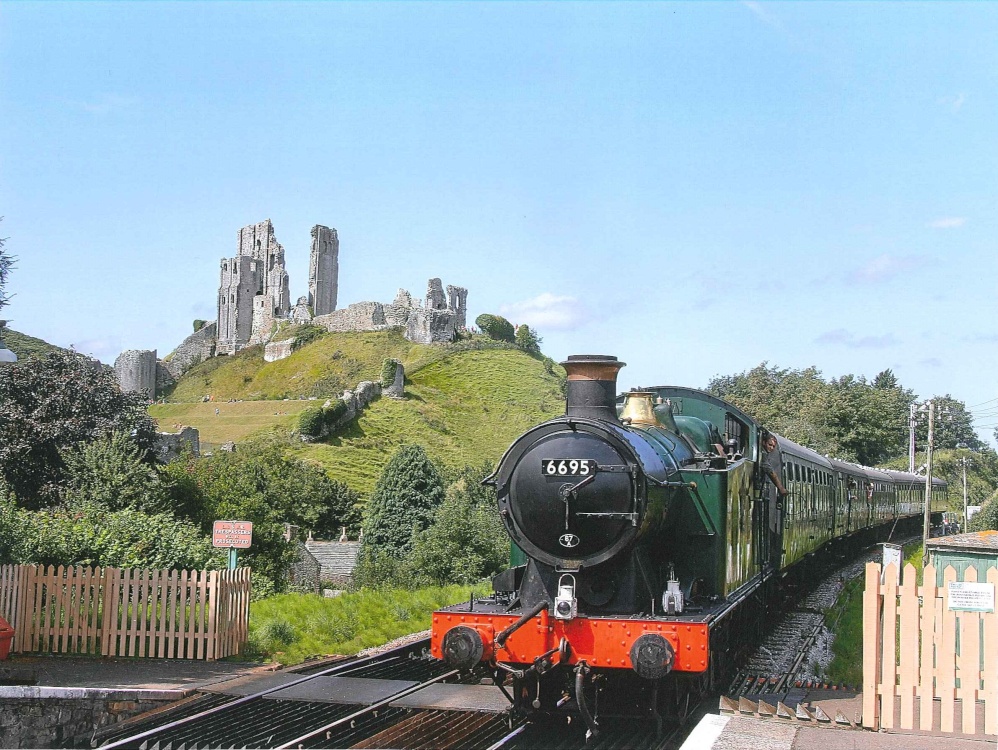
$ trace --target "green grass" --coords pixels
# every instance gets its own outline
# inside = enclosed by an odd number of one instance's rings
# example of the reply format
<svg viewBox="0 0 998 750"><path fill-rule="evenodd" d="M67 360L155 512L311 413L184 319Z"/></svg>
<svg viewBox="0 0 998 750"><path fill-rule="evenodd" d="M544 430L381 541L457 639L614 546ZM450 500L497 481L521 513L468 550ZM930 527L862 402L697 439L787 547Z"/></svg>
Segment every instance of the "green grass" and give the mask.
<svg viewBox="0 0 998 750"><path fill-rule="evenodd" d="M275 429L295 429L299 412L356 385L360 380L379 380L383 359L394 356L405 363L407 379L405 400L376 399L350 425L324 442L290 447L290 452L324 466L333 478L344 482L363 495L371 493L381 471L396 448L406 442L420 443L439 466L452 468L497 461L515 437L529 427L564 411L558 376L547 373L543 362L507 345L478 339L446 345L419 345L406 341L399 331L327 334L281 361L263 364L260 347L248 349L233 357L216 357L194 368L182 378L166 403L149 407L161 430L176 432L181 424L196 427L207 446L245 439ZM317 401L243 400L253 395L270 398L282 393L317 393L329 388ZM207 393L213 395L213 402L200 402Z"/></svg>
<svg viewBox="0 0 998 750"><path fill-rule="evenodd" d="M863 609L862 602L866 576L862 574L846 583L836 602L825 614L825 620L835 637L832 647L834 656L827 671L827 676L832 682L843 683L857 687L862 686L863 632ZM911 563L915 565L919 585L921 581L921 557L922 545L907 546L903 554L904 565Z"/></svg>
<svg viewBox="0 0 998 750"><path fill-rule="evenodd" d="M405 441L422 444L431 458L440 466L457 468L463 465L497 461L515 437L531 426L563 411L563 401L556 378L545 372L543 363L519 351L495 350L457 352L426 366L413 374L406 387L407 399L400 401L385 398L374 401L353 424L324 443L304 444L294 452L324 465L332 477L343 481L363 495L371 493L381 471L395 449Z"/></svg>
<svg viewBox="0 0 998 750"><path fill-rule="evenodd" d="M150 405L149 414L157 420L159 431L178 432L182 426L192 426L198 429L202 443L216 445L229 441L241 441L251 435L277 427L290 429L296 426L299 413L308 407L323 403L323 401L267 401L172 403ZM214 414L217 407L219 414Z"/></svg>
<svg viewBox="0 0 998 750"><path fill-rule="evenodd" d="M3 335L6 347L13 351L19 360L43 354L49 351L57 351L61 348L48 343L41 339L37 338L6 328Z"/></svg>
<svg viewBox="0 0 998 750"><path fill-rule="evenodd" d="M248 646L246 656L268 658L287 665L300 663L310 658L332 655L352 655L366 648L381 645L404 635L425 630L430 627L432 611L468 598L473 587L451 586L426 588L413 591L403 590L362 591L329 598L305 594L282 594L251 603ZM482 595L486 589L480 585L475 593Z"/></svg>
<svg viewBox="0 0 998 750"><path fill-rule="evenodd" d="M298 398L302 396L332 397L364 380L379 380L384 358L397 357L408 367L408 362L427 356L425 350L434 348L407 341L398 329L378 332L357 332L328 334L294 352L288 358L268 363L263 360L263 346L248 347L235 355L212 358L188 370L165 399L172 402L195 402L210 394L216 401Z"/></svg>

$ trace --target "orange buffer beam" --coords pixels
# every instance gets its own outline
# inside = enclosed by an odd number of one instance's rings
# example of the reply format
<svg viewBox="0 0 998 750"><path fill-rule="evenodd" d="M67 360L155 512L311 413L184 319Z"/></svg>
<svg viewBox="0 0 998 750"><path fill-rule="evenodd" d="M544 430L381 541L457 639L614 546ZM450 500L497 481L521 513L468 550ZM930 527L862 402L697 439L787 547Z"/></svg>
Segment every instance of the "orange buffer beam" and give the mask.
<svg viewBox="0 0 998 750"><path fill-rule="evenodd" d="M536 657L558 646L562 637L566 637L571 646L569 665L584 661L592 667L631 669L630 650L635 640L646 633L659 633L671 643L677 657L672 671L703 672L708 668L709 632L707 624L651 620L578 617L568 621L547 617L544 612L510 635L503 648L495 647L494 660L509 664L531 664ZM516 621L517 616L450 612L435 612L432 619L431 653L435 658L442 659L442 642L447 631L459 624L477 629L487 644L494 643L494 636ZM484 638L490 632L492 638Z"/></svg>

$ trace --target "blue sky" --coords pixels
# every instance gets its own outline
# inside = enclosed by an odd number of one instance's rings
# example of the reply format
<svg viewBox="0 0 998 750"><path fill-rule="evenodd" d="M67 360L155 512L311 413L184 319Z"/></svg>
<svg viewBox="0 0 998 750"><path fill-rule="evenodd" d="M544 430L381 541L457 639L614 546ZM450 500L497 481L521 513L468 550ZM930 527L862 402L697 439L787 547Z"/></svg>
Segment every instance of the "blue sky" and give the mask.
<svg viewBox="0 0 998 750"><path fill-rule="evenodd" d="M111 360L124 348L156 348L162 357L190 332L193 318L214 318L219 259L234 255L237 228L270 217L287 255L293 298L306 293L310 226L336 226L340 236L340 303L392 299L400 286L421 297L430 276L468 288L471 317L494 311L539 330L547 354L606 353L623 358L622 386L674 383L702 387L714 375L739 372L765 361L784 367L817 366L826 377L892 370L922 397L948 392L975 408L985 437L998 422L996 299L998 251L998 5L991 3L246 3L2 3L0 11L0 232L19 261L10 283L13 328Z"/></svg>

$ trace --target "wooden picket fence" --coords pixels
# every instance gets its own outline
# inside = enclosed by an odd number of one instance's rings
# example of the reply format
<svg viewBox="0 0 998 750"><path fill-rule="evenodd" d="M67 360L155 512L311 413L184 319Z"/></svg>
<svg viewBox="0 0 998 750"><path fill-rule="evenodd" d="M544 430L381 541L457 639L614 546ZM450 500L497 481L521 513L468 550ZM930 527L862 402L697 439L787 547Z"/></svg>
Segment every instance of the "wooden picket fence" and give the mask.
<svg viewBox="0 0 998 750"><path fill-rule="evenodd" d="M213 660L239 654L247 639L250 595L250 569L198 571L6 565L0 567L0 613L15 629L11 651L26 653L81 653L99 655Z"/></svg>
<svg viewBox="0 0 998 750"><path fill-rule="evenodd" d="M867 563L863 604L863 726L874 730L898 728L974 735L998 733L998 612L951 611L947 584L958 580L952 565L943 570L944 585L938 587L935 567L925 566L922 586L917 585L915 568L910 564L905 566L900 587L895 564L888 565L882 579L880 563ZM977 571L968 567L963 582L977 582ZM987 575L987 583L998 584L998 570L992 568Z"/></svg>

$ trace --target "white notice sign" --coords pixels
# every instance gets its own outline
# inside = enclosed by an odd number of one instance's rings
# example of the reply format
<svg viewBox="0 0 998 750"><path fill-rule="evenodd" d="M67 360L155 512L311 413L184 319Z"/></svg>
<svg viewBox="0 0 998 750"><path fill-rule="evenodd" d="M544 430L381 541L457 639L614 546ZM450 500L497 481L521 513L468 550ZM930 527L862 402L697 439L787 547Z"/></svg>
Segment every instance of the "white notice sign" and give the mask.
<svg viewBox="0 0 998 750"><path fill-rule="evenodd" d="M962 582L948 582L947 587L949 598L948 610L955 611L988 612L993 612L995 608L995 592L994 585L990 583Z"/></svg>

